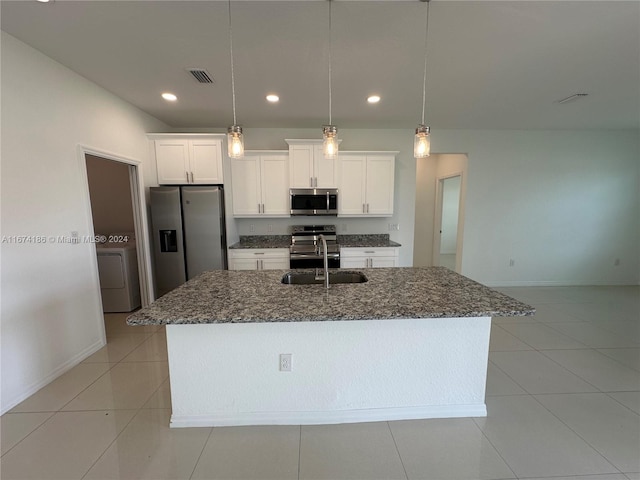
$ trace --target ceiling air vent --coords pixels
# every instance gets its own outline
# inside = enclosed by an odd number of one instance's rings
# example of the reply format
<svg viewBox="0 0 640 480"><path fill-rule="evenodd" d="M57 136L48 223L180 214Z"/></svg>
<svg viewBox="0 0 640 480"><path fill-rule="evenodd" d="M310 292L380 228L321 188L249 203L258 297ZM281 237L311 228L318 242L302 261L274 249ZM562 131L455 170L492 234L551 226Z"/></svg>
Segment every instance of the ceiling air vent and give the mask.
<svg viewBox="0 0 640 480"><path fill-rule="evenodd" d="M214 82L212 77L205 69L195 68L188 68L187 70L199 83L206 84L213 84Z"/></svg>

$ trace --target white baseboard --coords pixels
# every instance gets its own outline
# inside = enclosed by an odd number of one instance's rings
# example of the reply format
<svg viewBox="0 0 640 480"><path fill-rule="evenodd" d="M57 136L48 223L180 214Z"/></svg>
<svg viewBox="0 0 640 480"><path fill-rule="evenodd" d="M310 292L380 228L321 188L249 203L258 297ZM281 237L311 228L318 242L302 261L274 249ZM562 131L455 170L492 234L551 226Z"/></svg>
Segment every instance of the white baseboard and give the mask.
<svg viewBox="0 0 640 480"><path fill-rule="evenodd" d="M2 409L0 411L0 415L4 414L48 384L80 363L85 359L106 345L106 341L102 339L96 342L68 360L59 366L42 379L34 383L12 400L6 405L2 405Z"/></svg>
<svg viewBox="0 0 640 480"><path fill-rule="evenodd" d="M509 287L569 287L592 286L635 286L640 285L640 283L616 282L600 282L588 281L584 282L572 281L485 281L479 280L478 282L484 285L492 288Z"/></svg>
<svg viewBox="0 0 640 480"><path fill-rule="evenodd" d="M333 411L261 412L249 412L227 413L215 415L178 415L172 414L170 428L238 426L261 425L310 425L352 423L440 418L479 417L487 417L486 405L482 403L469 405L441 405L410 407L398 407Z"/></svg>

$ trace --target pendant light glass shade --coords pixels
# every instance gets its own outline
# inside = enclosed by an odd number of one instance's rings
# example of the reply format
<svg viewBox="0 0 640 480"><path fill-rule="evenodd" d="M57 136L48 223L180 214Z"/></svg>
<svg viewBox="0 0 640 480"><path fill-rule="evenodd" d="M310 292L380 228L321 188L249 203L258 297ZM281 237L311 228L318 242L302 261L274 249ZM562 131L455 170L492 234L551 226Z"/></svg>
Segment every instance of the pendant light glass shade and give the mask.
<svg viewBox="0 0 640 480"><path fill-rule="evenodd" d="M324 125L323 128L323 151L325 159L335 159L338 153L338 146L337 127L333 125Z"/></svg>
<svg viewBox="0 0 640 480"><path fill-rule="evenodd" d="M414 142L414 158L425 158L430 156L430 127L420 124L416 129L415 133Z"/></svg>
<svg viewBox="0 0 640 480"><path fill-rule="evenodd" d="M228 142L228 156L231 158L242 158L244 155L244 140L242 130L242 126L234 125L229 127L228 128L227 138Z"/></svg>

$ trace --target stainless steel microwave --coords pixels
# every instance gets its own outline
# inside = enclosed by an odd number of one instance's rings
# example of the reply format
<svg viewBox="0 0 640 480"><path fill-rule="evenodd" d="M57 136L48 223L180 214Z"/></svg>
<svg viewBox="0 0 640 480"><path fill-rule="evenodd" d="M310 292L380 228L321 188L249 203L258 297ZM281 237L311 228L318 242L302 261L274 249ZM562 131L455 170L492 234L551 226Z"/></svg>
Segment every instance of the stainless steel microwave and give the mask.
<svg viewBox="0 0 640 480"><path fill-rule="evenodd" d="M321 215L336 216L338 213L338 190L330 188L300 188L298 189L290 189L290 211L291 215L303 215L312 216Z"/></svg>

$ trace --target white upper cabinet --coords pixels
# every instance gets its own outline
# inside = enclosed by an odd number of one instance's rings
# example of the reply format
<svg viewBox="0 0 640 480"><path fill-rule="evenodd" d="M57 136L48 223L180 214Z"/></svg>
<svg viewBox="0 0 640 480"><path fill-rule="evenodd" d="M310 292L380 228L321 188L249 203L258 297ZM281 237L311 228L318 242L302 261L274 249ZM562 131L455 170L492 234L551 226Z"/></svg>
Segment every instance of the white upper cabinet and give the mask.
<svg viewBox="0 0 640 480"><path fill-rule="evenodd" d="M323 188L327 187L334 188L338 187L338 176L337 159L329 160L325 159L322 150L322 140L296 140L289 139L285 140L289 145L290 181L289 187L293 188L309 188L318 187Z"/></svg>
<svg viewBox="0 0 640 480"><path fill-rule="evenodd" d="M394 208L394 186L395 156L397 152L342 152L339 163L340 168L339 203L339 216L392 216Z"/></svg>
<svg viewBox="0 0 640 480"><path fill-rule="evenodd" d="M158 180L159 185L184 184L223 184L222 147L222 135L209 136L184 134L182 135L154 135L150 136L154 141Z"/></svg>
<svg viewBox="0 0 640 480"><path fill-rule="evenodd" d="M286 217L290 215L288 183L288 158L286 152L277 153L269 152L245 152L243 159L231 159L233 212L234 216L241 217L251 217L274 216Z"/></svg>

